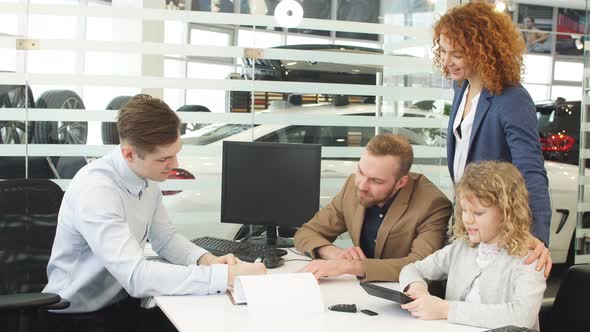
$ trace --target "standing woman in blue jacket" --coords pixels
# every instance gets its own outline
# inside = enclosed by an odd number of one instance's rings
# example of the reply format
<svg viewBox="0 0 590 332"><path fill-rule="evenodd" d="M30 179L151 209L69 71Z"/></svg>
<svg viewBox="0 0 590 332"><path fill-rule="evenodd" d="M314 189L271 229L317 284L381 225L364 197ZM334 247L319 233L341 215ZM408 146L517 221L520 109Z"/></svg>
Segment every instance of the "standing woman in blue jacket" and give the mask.
<svg viewBox="0 0 590 332"><path fill-rule="evenodd" d="M512 162L523 175L529 194L529 202L533 217L532 233L535 237L529 248L534 251L524 263L529 264L539 257L538 271L545 265L545 277L550 274L551 260L548 248L551 213L547 176L538 135L535 106L529 94L520 83L523 71L523 56L526 51L523 39L509 16L494 9L493 5L483 2L472 2L450 10L435 23L433 40L434 62L443 72L446 77L453 80L454 96L448 127L447 156L449 171L454 183L458 183L467 164L474 161L493 160Z"/></svg>

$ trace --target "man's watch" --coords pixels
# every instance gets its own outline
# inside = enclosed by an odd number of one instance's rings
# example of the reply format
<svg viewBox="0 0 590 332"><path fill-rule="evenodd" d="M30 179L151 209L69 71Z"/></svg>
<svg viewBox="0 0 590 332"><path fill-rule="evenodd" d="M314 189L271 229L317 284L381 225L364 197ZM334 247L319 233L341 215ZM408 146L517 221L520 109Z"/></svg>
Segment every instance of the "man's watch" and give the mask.
<svg viewBox="0 0 590 332"><path fill-rule="evenodd" d="M312 258L316 259L321 258L320 254L319 253L319 249L322 247L317 247L313 249L312 250Z"/></svg>

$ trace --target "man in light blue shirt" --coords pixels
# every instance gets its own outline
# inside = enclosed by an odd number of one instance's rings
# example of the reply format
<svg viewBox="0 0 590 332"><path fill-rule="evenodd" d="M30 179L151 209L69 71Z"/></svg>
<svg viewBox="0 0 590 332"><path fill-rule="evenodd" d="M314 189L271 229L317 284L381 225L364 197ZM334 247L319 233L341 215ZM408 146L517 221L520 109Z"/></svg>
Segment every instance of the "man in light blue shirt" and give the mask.
<svg viewBox="0 0 590 332"><path fill-rule="evenodd" d="M47 267L48 283L44 291L58 294L71 302L70 308L51 315L61 321L57 324L80 330L106 323L106 330L116 329L129 330L129 320L136 319L137 313L122 314L122 308L136 310L133 305L120 306L127 299L164 295L203 295L224 293L236 275L266 273L264 265L239 262L233 255L217 257L198 247L178 234L170 221L162 201L162 195L158 183L166 180L171 170L179 165L176 157L181 148L181 140L179 135L180 119L163 101L139 94L120 110L117 123L121 144L109 154L82 168L71 182L64 196L58 218L58 224L50 260ZM148 239L154 251L170 264L144 258L144 247ZM79 326L80 316L84 320L90 324Z"/></svg>

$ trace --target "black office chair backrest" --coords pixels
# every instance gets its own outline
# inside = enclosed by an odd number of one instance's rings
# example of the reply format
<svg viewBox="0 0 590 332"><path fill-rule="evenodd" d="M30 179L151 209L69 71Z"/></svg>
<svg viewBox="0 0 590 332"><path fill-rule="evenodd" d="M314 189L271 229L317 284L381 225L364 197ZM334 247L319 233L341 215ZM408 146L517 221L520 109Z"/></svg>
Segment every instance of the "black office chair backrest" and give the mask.
<svg viewBox="0 0 590 332"><path fill-rule="evenodd" d="M566 276L561 284L554 302L553 307L546 318L541 330L550 332L557 331L566 331L570 332L583 331L590 331L590 318L587 303L590 298L590 264L573 266L568 269Z"/></svg>
<svg viewBox="0 0 590 332"><path fill-rule="evenodd" d="M47 282L46 267L50 256L57 223L57 217L63 196L63 192L58 185L47 179L12 179L0 181L0 295L31 292L40 292Z"/></svg>

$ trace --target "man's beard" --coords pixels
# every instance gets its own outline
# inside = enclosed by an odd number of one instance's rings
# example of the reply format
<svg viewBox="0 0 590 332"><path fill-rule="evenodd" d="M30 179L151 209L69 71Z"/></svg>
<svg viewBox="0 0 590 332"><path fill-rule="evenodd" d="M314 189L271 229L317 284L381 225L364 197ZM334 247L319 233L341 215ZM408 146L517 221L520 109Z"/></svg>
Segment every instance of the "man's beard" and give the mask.
<svg viewBox="0 0 590 332"><path fill-rule="evenodd" d="M380 203L384 203L389 199L390 199L395 192L395 187L394 187L390 189L390 190L387 194L382 197L374 197L365 195L362 199L361 196L361 191L357 190L356 196L358 201L363 207L367 208L375 206L379 204Z"/></svg>

